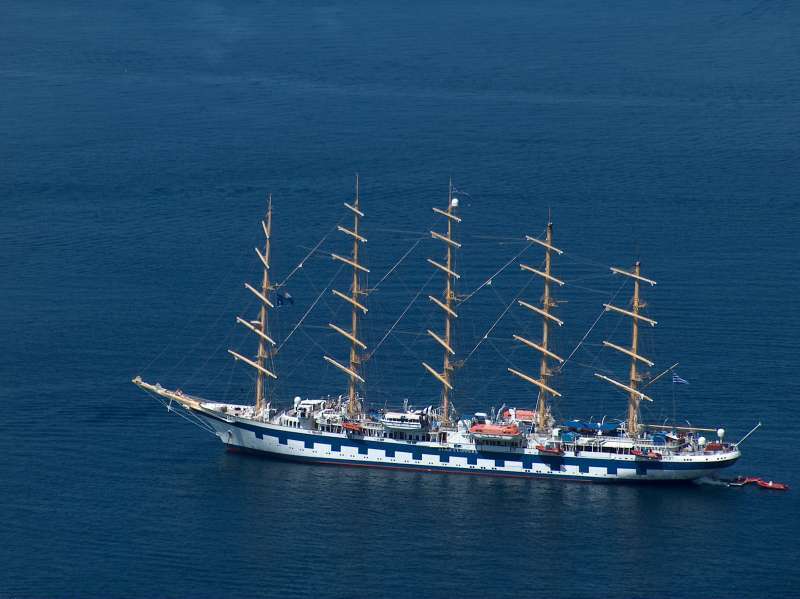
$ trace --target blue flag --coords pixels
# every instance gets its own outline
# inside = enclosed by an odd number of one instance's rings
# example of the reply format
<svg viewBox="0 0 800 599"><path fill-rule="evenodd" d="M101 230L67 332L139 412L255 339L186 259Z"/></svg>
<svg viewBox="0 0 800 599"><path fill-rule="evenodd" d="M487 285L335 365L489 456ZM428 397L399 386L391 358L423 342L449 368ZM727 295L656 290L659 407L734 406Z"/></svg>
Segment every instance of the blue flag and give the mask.
<svg viewBox="0 0 800 599"><path fill-rule="evenodd" d="M684 384L688 385L690 383L689 382L681 377L676 373L673 372L672 379L672 383L675 384Z"/></svg>
<svg viewBox="0 0 800 599"><path fill-rule="evenodd" d="M293 305L294 301L293 297L290 293L283 291L275 291L276 307L279 307L287 305Z"/></svg>

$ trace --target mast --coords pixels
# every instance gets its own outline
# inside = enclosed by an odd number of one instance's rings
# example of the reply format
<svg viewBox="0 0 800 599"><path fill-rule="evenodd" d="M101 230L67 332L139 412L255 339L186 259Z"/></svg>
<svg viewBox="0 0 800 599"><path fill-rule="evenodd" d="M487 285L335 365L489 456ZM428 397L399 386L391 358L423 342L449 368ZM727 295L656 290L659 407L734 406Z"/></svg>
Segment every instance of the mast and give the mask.
<svg viewBox="0 0 800 599"><path fill-rule="evenodd" d="M640 310L647 305L641 299L641 283L647 283L652 286L656 285L656 281L641 276L640 262L636 261L632 272L611 266L610 270L615 274L626 276L634 280L634 290L631 302L631 310L626 310L610 304L604 304L606 311L612 311L631 318L632 326L630 348L626 348L604 340L603 345L630 357L629 380L627 385L595 372L595 376L627 392L629 397L626 424L627 433L632 437L637 437L639 432L639 424L640 404L641 400L653 401L638 389L641 378L638 372L638 361L653 367L654 362L639 354L639 321L645 322L652 327L656 326L656 321L642 315Z"/></svg>
<svg viewBox="0 0 800 599"><path fill-rule="evenodd" d="M629 385L633 390L629 394L627 421L627 429L631 435L638 436L639 414L639 398L635 392L638 382L637 361L634 356L638 354L639 335L638 320L640 305L640 283L638 279L634 279L634 293L632 301L632 308L634 316L631 319L632 326L631 347L631 355L629 373ZM634 272L638 277L640 273L640 262L636 261L634 268Z"/></svg>
<svg viewBox="0 0 800 599"><path fill-rule="evenodd" d="M269 367L274 370L272 362L273 355L267 344L274 346L275 342L269 335L269 323L267 309L275 307L269 299L269 294L272 289L269 272L270 268L272 216L272 199L269 193L266 219L261 222L265 238L263 254L257 247L255 251L263 267L262 283L259 290L247 283L243 285L260 300L259 320L251 322L237 316L236 321L244 326L258 337L258 349L255 361L229 349L228 351L235 359L253 367L256 371L255 410L257 415L262 413L267 388L266 381L267 377L277 378L273 371L267 368L267 360L271 361Z"/></svg>
<svg viewBox="0 0 800 599"><path fill-rule="evenodd" d="M520 305L542 316L542 338L541 343L537 343L518 335L513 335L513 339L541 353L538 380L517 370L508 367L509 372L522 379L538 387L538 394L536 412L536 429L541 432L546 432L550 427L551 418L549 405L547 399L549 394L560 398L561 394L549 385L549 378L552 373L549 367L549 360L555 360L563 364L563 359L549 349L550 322L562 326L564 322L551 314L551 309L557 306L551 295L551 286L552 282L562 287L565 283L552 275L552 256L554 252L560 255L564 252L553 246L553 223L548 221L545 241L526 235L526 240L539 245L545 248L545 268L543 272L520 262L520 268L541 277L543 281L543 293L540 308L522 300L517 300Z"/></svg>
<svg viewBox="0 0 800 599"><path fill-rule="evenodd" d="M325 360L344 372L348 375L348 393L347 414L351 417L357 416L362 410L358 397L358 383L365 383L364 379L360 372L361 356L360 351L366 350L367 345L358 338L359 318L359 313L366 314L368 310L360 301L360 296L365 295L360 286L360 273L370 273L369 269L362 266L359 261L359 244L366 243L367 239L362 236L359 231L360 220L364 215L360 208L359 187L359 178L356 174L355 183L355 198L352 205L345 201L344 206L353 213L353 229L348 229L341 226L337 227L339 231L353 238L352 254L350 259L336 254L331 254L333 260L341 262L353 268L350 295L334 289L332 293L352 306L351 319L351 329L348 331L330 322L329 327L350 341L349 367L344 365L328 356L322 356Z"/></svg>
<svg viewBox="0 0 800 599"><path fill-rule="evenodd" d="M269 297L270 285L269 267L271 248L272 206L271 194L269 194L267 215L264 229L265 241L265 247L263 257L262 293L265 297ZM266 346L268 337L267 326L268 328L267 308L267 304L262 302L259 315L259 328L261 335L259 335L259 343L257 357L257 363L264 369L267 358L267 350ZM256 412L260 413L265 397L265 374L260 370L258 370L256 384Z"/></svg>
<svg viewBox="0 0 800 599"><path fill-rule="evenodd" d="M446 253L444 265L429 258L427 260L431 265L445 273L444 295L441 300L433 296L429 296L430 300L444 311L444 337L440 336L428 328L427 332L443 349L443 368L441 373L426 363L422 363L423 367L442 384L441 407L442 414L441 419L442 424L446 426L450 424L450 402L453 389L452 379L454 367L451 357L455 355L453 348L453 319L458 316L454 309L455 295L455 282L461 277L454 269L454 249L461 249L461 244L454 239L454 224L460 223L461 219L455 214L458 207L458 199L452 196L452 181L450 181L448 192L448 204L447 211L434 207L432 211L447 218L447 231L444 235L431 230L431 237L445 243Z"/></svg>

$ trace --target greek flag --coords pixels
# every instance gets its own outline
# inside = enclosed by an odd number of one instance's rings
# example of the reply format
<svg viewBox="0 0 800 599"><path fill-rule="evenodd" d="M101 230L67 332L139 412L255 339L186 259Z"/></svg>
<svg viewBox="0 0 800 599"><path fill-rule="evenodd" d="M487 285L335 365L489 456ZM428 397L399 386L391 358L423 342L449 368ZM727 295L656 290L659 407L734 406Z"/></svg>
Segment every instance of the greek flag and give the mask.
<svg viewBox="0 0 800 599"><path fill-rule="evenodd" d="M688 385L690 383L689 382L681 377L676 373L673 372L672 379L672 383L675 384L684 384Z"/></svg>

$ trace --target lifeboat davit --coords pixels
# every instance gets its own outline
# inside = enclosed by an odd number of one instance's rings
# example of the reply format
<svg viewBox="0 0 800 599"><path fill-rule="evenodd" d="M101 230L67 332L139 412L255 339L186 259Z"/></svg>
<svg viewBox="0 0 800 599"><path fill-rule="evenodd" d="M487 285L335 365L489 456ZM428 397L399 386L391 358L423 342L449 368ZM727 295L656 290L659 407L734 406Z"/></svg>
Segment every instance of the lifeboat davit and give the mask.
<svg viewBox="0 0 800 599"><path fill-rule="evenodd" d="M519 428L516 424L484 424L478 423L471 426L469 431L475 439L482 440L507 441L514 441L520 439L522 434Z"/></svg>

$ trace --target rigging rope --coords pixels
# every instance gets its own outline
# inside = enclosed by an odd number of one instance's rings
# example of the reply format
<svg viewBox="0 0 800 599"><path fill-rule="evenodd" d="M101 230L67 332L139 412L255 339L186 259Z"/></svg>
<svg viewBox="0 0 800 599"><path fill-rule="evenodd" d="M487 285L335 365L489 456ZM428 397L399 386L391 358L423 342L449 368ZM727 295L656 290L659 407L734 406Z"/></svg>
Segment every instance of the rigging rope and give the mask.
<svg viewBox="0 0 800 599"><path fill-rule="evenodd" d="M189 413L191 416L187 415L186 410L178 404L178 407L173 408L173 400L168 401L164 398L146 389L145 392L161 404L170 412L174 413L209 433L216 435L216 431L209 425L198 417L193 414Z"/></svg>
<svg viewBox="0 0 800 599"><path fill-rule="evenodd" d="M336 231L338 226L343 222L344 218L343 218L332 228L303 258L289 273L282 281L275 286L277 288L283 287L286 283L299 269L303 267L305 263L318 249L331 234Z"/></svg>
<svg viewBox="0 0 800 599"><path fill-rule="evenodd" d="M405 259L421 242L428 237L419 237L416 241L411 247L410 249L405 252L398 262L396 262L378 282L370 291L375 291L383 282Z"/></svg>
<svg viewBox="0 0 800 599"><path fill-rule="evenodd" d="M307 331L303 327L302 331L303 333L313 345L323 352L323 355L326 355L328 352L313 336L309 335ZM321 328L327 328L326 326Z"/></svg>
<svg viewBox="0 0 800 599"><path fill-rule="evenodd" d="M183 384L187 385L202 371L204 371L209 362L220 350L224 345L228 345L230 341L237 332L242 332L235 327L230 327L228 332L217 345L213 351L208 353L206 359L192 372L190 374ZM249 300L245 309L245 313L249 311L255 300ZM223 313L220 313L220 316L216 319L214 325L216 325L221 320ZM184 356L188 357L189 353ZM213 382L213 379L208 383Z"/></svg>
<svg viewBox="0 0 800 599"><path fill-rule="evenodd" d="M396 321L392 325L370 353L369 356L371 358L399 323L433 278L437 273L437 271L433 271L425 283L407 305Z"/></svg>
<svg viewBox="0 0 800 599"><path fill-rule="evenodd" d="M528 242L522 250L507 262L496 272L492 275L482 284L476 289L461 300L460 303L463 304L484 287L491 284L492 280L500 274L510 265L520 257L527 249L531 247L532 243Z"/></svg>
<svg viewBox="0 0 800 599"><path fill-rule="evenodd" d="M342 264L323 290L317 297L298 322L284 339L275 351L275 355L280 351L289 339L300 326L319 301L332 285L335 280L346 265Z"/></svg>
<svg viewBox="0 0 800 599"><path fill-rule="evenodd" d="M492 331L499 323L514 304L522 295L532 283L534 279L532 276L526 284L505 308L476 345L469 353L461 364L464 365L484 341L488 339L489 335Z"/></svg>
<svg viewBox="0 0 800 599"><path fill-rule="evenodd" d="M283 340L274 352L276 354L280 351L289 339L301 325L322 297L329 289L344 267L344 263L336 272L328 284L314 301L289 333ZM426 237L420 237L415 242L385 274L371 290L374 291L386 280ZM302 260L277 287L283 286L289 278L297 272L304 264L307 259L315 253L328 236L336 230L343 220L343 219L332 229L310 250Z"/></svg>
<svg viewBox="0 0 800 599"><path fill-rule="evenodd" d="M220 277L217 284L213 290L209 293L204 294L205 299L201 305L196 308L193 316L185 320L184 324L176 335L172 335L169 340L159 353L154 356L144 368L140 368L140 372L144 372L148 370L174 345L176 341L184 342L185 334L196 321L199 315L209 306L213 299L217 297L223 286L228 286L236 271L232 268L227 270L227 276ZM191 352L207 337L211 330L209 328L204 335L195 343L189 352L183 354L182 359L176 364L171 367L163 376L169 376L183 363ZM224 305L224 310L221 310L219 315L212 325L212 329L217 324L224 313L232 303L233 297L229 296ZM250 243L252 243L259 237L253 236Z"/></svg>
<svg viewBox="0 0 800 599"><path fill-rule="evenodd" d="M606 312L604 307L600 314L593 323L569 355L559 367L557 372L562 372L565 366L578 350L601 319ZM613 302L613 301L625 285L627 281L623 281L620 286L610 299L609 303Z"/></svg>

